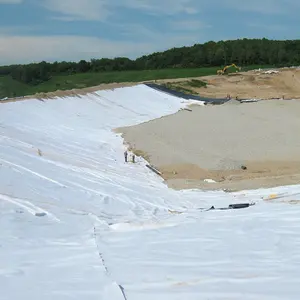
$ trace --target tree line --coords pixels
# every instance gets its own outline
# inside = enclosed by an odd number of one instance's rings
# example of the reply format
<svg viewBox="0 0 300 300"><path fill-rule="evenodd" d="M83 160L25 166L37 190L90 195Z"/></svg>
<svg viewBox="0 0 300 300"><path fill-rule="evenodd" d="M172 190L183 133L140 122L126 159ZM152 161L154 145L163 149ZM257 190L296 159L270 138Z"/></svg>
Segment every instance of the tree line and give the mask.
<svg viewBox="0 0 300 300"><path fill-rule="evenodd" d="M27 84L36 85L48 80L53 76L58 75L69 75L78 73L93 72L125 71L134 70L148 70L170 68L194 68L220 66L235 63L241 66L253 65L257 64L261 65L288 66L300 64L300 40L287 40L283 41L275 40L264 39L241 39L215 42L211 41L203 44L196 44L190 47L183 47L173 48L163 52L156 52L149 55L145 55L134 60L125 57L93 59L89 61L82 60L78 62L68 62L64 61L51 63L43 62L24 65L0 66L0 75L9 75L14 79Z"/></svg>

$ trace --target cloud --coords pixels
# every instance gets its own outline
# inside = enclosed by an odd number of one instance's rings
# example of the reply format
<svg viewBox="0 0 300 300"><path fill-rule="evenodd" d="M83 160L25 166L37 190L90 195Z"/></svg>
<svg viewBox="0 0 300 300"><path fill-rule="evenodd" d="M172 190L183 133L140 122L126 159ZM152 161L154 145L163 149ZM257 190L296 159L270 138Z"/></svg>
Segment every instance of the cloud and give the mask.
<svg viewBox="0 0 300 300"><path fill-rule="evenodd" d="M200 6L199 0L196 1L194 0L141 0L123 0L122 3L123 6L150 13L154 13L160 15L162 14L167 15L179 14L180 13L194 14L198 12ZM117 2L117 0L114 1Z"/></svg>
<svg viewBox="0 0 300 300"><path fill-rule="evenodd" d="M75 21L79 20L88 21L103 21L107 20L109 16L117 14L122 14L122 9L129 9L142 12L146 14L157 15L170 15L182 13L191 14L197 13L199 5L195 0L144 0L39 0L42 6L51 11L59 14L60 15L53 18L65 21Z"/></svg>
<svg viewBox="0 0 300 300"><path fill-rule="evenodd" d="M233 15L239 12L244 13L269 14L280 14L289 13L300 8L300 2L293 0L252 0L251 2L236 0L227 0L220 3L220 0L62 0L39 0L42 5L49 10L60 14L54 18L64 21L84 20L87 21L106 21L111 16L121 15L128 12L129 8L133 13L137 11L144 14L160 16L175 16L194 15L206 12L207 10L211 11L213 7L220 9L231 10ZM128 10L124 13L122 9Z"/></svg>
<svg viewBox="0 0 300 300"><path fill-rule="evenodd" d="M291 28L293 15L277 15L290 11L298 11L300 7L300 2L292 0L251 0L251 7L248 3L235 0L228 0L221 2L217 0L59 0L29 0L24 2L26 8L27 3L41 5L51 12L52 24L49 23L49 12L43 11L38 12L47 22L37 24L33 22L24 22L24 26L16 25L12 22L5 27L0 28L0 64L19 63L25 63L34 61L75 60L106 57L127 56L131 58L174 47L187 46L207 41L225 39L226 35L232 38L248 36L286 37L288 31L291 38L295 38L296 31ZM62 25L53 19L61 21L89 21L85 24L76 22ZM11 0L10 3L22 2L19 0ZM99 26L90 21L102 22ZM101 35L106 38L92 37ZM285 29L279 24L285 24ZM275 15L273 19L270 11ZM23 17L26 21L26 13ZM33 36L37 33L41 36ZM118 18L123 20L118 22Z"/></svg>
<svg viewBox="0 0 300 300"><path fill-rule="evenodd" d="M35 62L46 61L52 62L57 60L78 61L82 59L100 58L105 57L111 58L119 56L124 56L134 58L145 54L149 54L157 50L165 50L172 46L181 46L186 44L188 40L193 41L193 36L184 35L180 37L175 37L168 39L167 43L163 43L163 40L157 39L157 43L149 42L141 42L115 41L108 40L91 37L77 36L19 36L15 35L11 36L2 34L0 37L0 65Z"/></svg>
<svg viewBox="0 0 300 300"><path fill-rule="evenodd" d="M111 15L118 14L122 14L122 8L129 9L133 11L139 11L145 14L162 16L161 15L169 16L181 14L186 14L191 15L210 10L214 7L226 9L231 9L232 13L240 11L248 13L250 12L262 14L279 14L291 12L300 8L300 2L295 0L253 0L249 2L238 0L228 0L224 1L216 0L62 0L39 0L47 9L61 14L61 17L67 16L64 20L93 20L105 20ZM0 2L10 0L0 0ZM21 0L11 0L16 2Z"/></svg>
<svg viewBox="0 0 300 300"><path fill-rule="evenodd" d="M61 14L60 16L56 17L61 20L68 21L82 20L91 21L101 21L106 20L110 13L107 7L108 1L102 0L45 0L41 3L45 8L51 11Z"/></svg>
<svg viewBox="0 0 300 300"><path fill-rule="evenodd" d="M141 44L137 45L132 43L120 42L114 42L91 37L77 36L12 36L2 35L0 38L0 64L38 62L44 60L48 61L63 60L75 60L105 57L112 57L126 54L142 52L146 50L147 46ZM18 50L22 48L22 52Z"/></svg>

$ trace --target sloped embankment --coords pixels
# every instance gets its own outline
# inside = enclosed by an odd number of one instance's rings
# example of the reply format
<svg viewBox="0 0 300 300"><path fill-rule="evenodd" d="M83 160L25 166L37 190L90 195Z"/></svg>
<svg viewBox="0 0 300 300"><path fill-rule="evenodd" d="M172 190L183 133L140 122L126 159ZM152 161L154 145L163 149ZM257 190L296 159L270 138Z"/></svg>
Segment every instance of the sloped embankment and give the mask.
<svg viewBox="0 0 300 300"><path fill-rule="evenodd" d="M185 105L181 99L152 89L143 85L133 87L98 91L89 94L68 96L40 101L36 99L1 104L0 115L0 209L1 238L0 253L0 281L1 299L86 300L112 299L117 300L214 299L234 299L249 298L298 300L300 291L298 282L299 274L299 206L286 205L299 199L299 187L294 187L229 194L221 192L203 192L199 190L176 191L168 188L157 175L145 168L145 161L138 158L136 163L125 163L123 139L112 131L117 127L135 125L175 113ZM213 205L217 208L228 207L232 202L248 203L254 201L258 204L242 210L209 210ZM180 132L181 123L169 123L173 130ZM262 199L273 199L267 204ZM162 135L161 144L165 143Z"/></svg>

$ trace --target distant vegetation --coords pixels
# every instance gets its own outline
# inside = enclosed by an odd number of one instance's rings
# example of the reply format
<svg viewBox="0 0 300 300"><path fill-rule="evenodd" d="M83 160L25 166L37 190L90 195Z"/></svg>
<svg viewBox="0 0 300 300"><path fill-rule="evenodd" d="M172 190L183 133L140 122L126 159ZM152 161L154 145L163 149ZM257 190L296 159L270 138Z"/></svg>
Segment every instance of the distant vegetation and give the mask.
<svg viewBox="0 0 300 300"><path fill-rule="evenodd" d="M11 75L0 76L0 99L4 97L13 97L27 95L32 95L41 92L49 92L57 90L68 90L76 88L77 89L93 86L103 83L110 83L114 82L118 83L123 82L136 82L160 79L171 79L175 78L198 77L208 75L215 74L218 68L213 67L211 68L177 69L145 70L137 71L120 71L91 73L92 72L69 75L54 75L48 80L37 85L27 84L23 83L11 78Z"/></svg>
<svg viewBox="0 0 300 300"><path fill-rule="evenodd" d="M198 95L199 93L190 88L199 88L206 87L207 85L207 83L203 81L194 79L190 79L192 80L179 81L173 82L169 82L162 84L166 87L170 89L176 90L176 91L185 93L190 94Z"/></svg>
<svg viewBox="0 0 300 300"><path fill-rule="evenodd" d="M134 60L123 57L112 59L93 59L89 61L82 60L78 62L58 62L50 63L44 62L25 65L13 65L0 67L0 97L7 96L15 96L38 92L45 92L60 89L78 88L103 83L127 81L136 81L169 78L189 77L215 74L216 70L222 66L233 63L243 67L255 65L282 66L300 65L300 40L279 41L263 39L241 39L228 41L210 42L189 47L174 48L166 51L143 56Z"/></svg>
<svg viewBox="0 0 300 300"><path fill-rule="evenodd" d="M187 84L191 86L192 87L200 88L202 87L206 87L207 85L207 83L199 80L193 79L189 81L187 81Z"/></svg>

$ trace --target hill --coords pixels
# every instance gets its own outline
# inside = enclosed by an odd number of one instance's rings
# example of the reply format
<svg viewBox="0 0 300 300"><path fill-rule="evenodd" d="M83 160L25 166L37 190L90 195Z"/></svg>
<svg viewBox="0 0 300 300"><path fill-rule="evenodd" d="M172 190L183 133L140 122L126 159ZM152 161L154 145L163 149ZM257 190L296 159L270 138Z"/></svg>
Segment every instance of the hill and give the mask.
<svg viewBox="0 0 300 300"><path fill-rule="evenodd" d="M216 73L217 68L232 63L236 63L244 69L253 65L283 66L300 65L300 40L294 40L281 41L264 39L240 39L215 42L211 41L204 44L196 44L190 47L173 48L163 52L158 52L140 57L134 60L123 57L111 59L93 59L89 61L82 60L78 62L57 62L51 63L43 62L24 65L0 66L0 98L20 96L42 92L86 87L106 83L127 81L136 82L168 78L176 78L211 75Z"/></svg>
<svg viewBox="0 0 300 300"><path fill-rule="evenodd" d="M64 91L74 89L83 89L83 88L96 86L100 84L132 82L140 82L159 79L166 79L204 76L208 75L215 74L217 69L216 67L211 67L213 68L173 69L144 70L122 71L100 72L91 72L70 74L54 75L46 81L35 84L25 83L12 78L11 75L6 75L0 76L0 99L4 97L12 97L28 95L32 95L36 93L49 92L60 90Z"/></svg>
<svg viewBox="0 0 300 300"><path fill-rule="evenodd" d="M41 299L46 300L151 300L248 299L298 300L300 291L299 278L300 211L300 185L231 193L219 191L184 190L178 191L168 188L159 177L145 166L146 162L139 156L135 163L125 163L123 153L125 148L122 138L113 132L116 127L133 126L143 123L164 122L157 148L168 145L163 138L168 130L181 135L184 128L191 139L198 141L203 150L197 151L200 156L206 145L200 141L205 128L197 132L197 110L176 112L187 105L180 99L142 85L103 91L78 97L79 95L42 101L23 101L1 104L0 211L1 236L0 255L0 280L1 300ZM292 109L290 120L279 105L274 116L278 126L289 127L288 136L280 134L283 128L274 136L265 136L265 141L257 140L251 147L259 155L269 153L260 153L260 142L266 144L272 137L282 144L279 149L269 148L271 155L293 144L294 155L287 159L298 159L295 141L300 141L297 134L299 126L298 109ZM231 142L237 130L242 136L240 124L244 122L246 132L263 124L263 132L276 129L264 124L264 118L250 120L250 113L245 119L235 111L218 116L222 133L232 125ZM225 154L234 147L236 151L251 141L246 133L236 144L225 143ZM227 109L223 106L202 106L207 128L213 133L209 125L212 110ZM180 126L167 125L168 115L180 117L185 114L187 118ZM236 210L222 209L233 203L251 203L257 204L246 209ZM191 160L193 152L188 145L180 158ZM169 144L169 156L181 154ZM186 136L182 136L176 139L178 143L186 142ZM225 141L227 135L222 135L216 146ZM214 147L214 153L222 154L222 148ZM238 105L242 109L259 103ZM274 114L267 108L266 113L270 119ZM148 142L153 141L153 135L149 135Z"/></svg>

